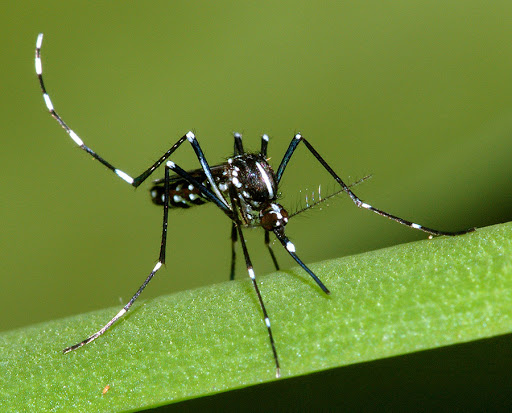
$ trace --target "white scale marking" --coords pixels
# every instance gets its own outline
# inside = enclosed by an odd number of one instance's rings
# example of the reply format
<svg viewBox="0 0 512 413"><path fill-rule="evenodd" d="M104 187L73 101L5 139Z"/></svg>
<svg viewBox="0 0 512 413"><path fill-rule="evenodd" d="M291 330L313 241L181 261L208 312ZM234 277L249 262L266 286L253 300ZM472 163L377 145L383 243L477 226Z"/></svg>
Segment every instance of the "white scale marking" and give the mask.
<svg viewBox="0 0 512 413"><path fill-rule="evenodd" d="M41 59L37 57L35 59L35 66L37 76L42 74L42 66Z"/></svg>
<svg viewBox="0 0 512 413"><path fill-rule="evenodd" d="M288 241L286 245L286 249L290 252L294 253L296 250L294 244L289 241Z"/></svg>
<svg viewBox="0 0 512 413"><path fill-rule="evenodd" d="M178 195L174 195L173 198L174 202L178 203L183 202L184 202L184 201L182 197Z"/></svg>
<svg viewBox="0 0 512 413"><path fill-rule="evenodd" d="M263 134L262 137L262 139L268 142L269 140L269 136L267 134Z"/></svg>
<svg viewBox="0 0 512 413"><path fill-rule="evenodd" d="M255 274L253 269L252 268L248 268L248 272L251 279L254 280L255 278Z"/></svg>
<svg viewBox="0 0 512 413"><path fill-rule="evenodd" d="M411 227L417 229L421 229L422 227L422 226L418 224L413 223L412 222Z"/></svg>
<svg viewBox="0 0 512 413"><path fill-rule="evenodd" d="M46 105L49 111L54 111L54 108L50 98L48 94L46 93L44 93L43 96Z"/></svg>
<svg viewBox="0 0 512 413"><path fill-rule="evenodd" d="M241 184L239 180L237 179L239 178L234 177L232 178L232 182L237 188L241 188L242 186L242 182Z"/></svg>
<svg viewBox="0 0 512 413"><path fill-rule="evenodd" d="M269 327L270 329L270 320L267 316L265 319L265 323L268 329Z"/></svg>
<svg viewBox="0 0 512 413"><path fill-rule="evenodd" d="M123 315L128 311L124 308L120 310L118 314L113 318L116 319L117 319L123 316ZM104 329L100 330L101 331Z"/></svg>
<svg viewBox="0 0 512 413"><path fill-rule="evenodd" d="M174 169L175 167L175 163L171 161L167 161L166 165L171 169Z"/></svg>
<svg viewBox="0 0 512 413"><path fill-rule="evenodd" d="M43 39L43 33L40 33L38 36L36 44L36 48L39 49L41 48Z"/></svg>
<svg viewBox="0 0 512 413"><path fill-rule="evenodd" d="M189 131L186 135L187 139L191 142L195 140L195 136L193 132L191 131Z"/></svg>
<svg viewBox="0 0 512 413"><path fill-rule="evenodd" d="M276 214L277 217L280 221L283 217L281 213L281 207L277 204L273 203L271 204L272 210L270 213Z"/></svg>
<svg viewBox="0 0 512 413"><path fill-rule="evenodd" d="M157 271L161 268L162 264L161 262L158 262L155 266L152 272L153 272L153 273Z"/></svg>
<svg viewBox="0 0 512 413"><path fill-rule="evenodd" d="M295 139L299 139L298 140L302 139L302 135L300 133L295 135Z"/></svg>
<svg viewBox="0 0 512 413"><path fill-rule="evenodd" d="M69 135L77 145L82 146L80 147L84 146L84 143L74 131L70 129L68 132Z"/></svg>
<svg viewBox="0 0 512 413"><path fill-rule="evenodd" d="M371 205L368 204L363 202L361 205L361 207L365 208L366 209L370 209L372 208Z"/></svg>
<svg viewBox="0 0 512 413"><path fill-rule="evenodd" d="M128 183L133 185L134 179L124 172L118 169L115 169L115 173L121 178L127 182Z"/></svg>
<svg viewBox="0 0 512 413"><path fill-rule="evenodd" d="M267 190L270 198L273 198L274 196L273 188L268 175L263 168L259 162L257 162L256 165L258 168L267 187Z"/></svg>

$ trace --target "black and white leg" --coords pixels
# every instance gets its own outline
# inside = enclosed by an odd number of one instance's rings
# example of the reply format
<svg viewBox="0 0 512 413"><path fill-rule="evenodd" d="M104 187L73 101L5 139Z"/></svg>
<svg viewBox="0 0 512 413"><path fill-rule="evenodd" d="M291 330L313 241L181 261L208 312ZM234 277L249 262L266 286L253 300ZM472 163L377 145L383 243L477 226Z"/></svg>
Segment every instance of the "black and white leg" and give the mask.
<svg viewBox="0 0 512 413"><path fill-rule="evenodd" d="M257 295L263 315L263 319L265 324L266 325L276 367L276 377L279 378L280 376L280 366L276 348L271 328L270 318L269 317L263 300L257 283L255 273L249 256L244 237L243 238L242 230L240 225L236 225L240 240L245 260L248 273L253 285L255 291Z"/></svg>
<svg viewBox="0 0 512 413"><path fill-rule="evenodd" d="M248 273L257 296L263 316L263 319L266 326L276 367L276 377L280 378L280 366L275 343L272 332L270 319L269 317L263 300L257 283L255 273L253 267L247 248L244 236L243 235L241 223L238 218L237 210L239 207L237 194L231 194L231 201L233 208L233 220L242 248Z"/></svg>
<svg viewBox="0 0 512 413"><path fill-rule="evenodd" d="M452 236L461 235L475 230L472 228L465 230L452 232L442 231L426 227L401 218L376 208L364 202L353 193L350 189L332 169L316 150L313 147L301 134L296 134L292 140L283 158L276 174L276 179L278 184L292 155L300 142L303 142L307 148L334 179L340 184L342 188L350 197L357 207L369 210L377 214L395 221L403 225L434 235L445 235Z"/></svg>
<svg viewBox="0 0 512 413"><path fill-rule="evenodd" d="M193 178L181 168L169 160L165 165L164 188L164 208L162 230L161 242L159 258L157 263L144 282L125 306L103 327L97 332L81 342L65 349L62 352L67 353L91 342L103 334L120 318L127 312L157 272L165 262L167 236L169 201L169 182L170 178L169 171L171 170L181 176L201 191L204 196L216 204L231 218L231 210L208 189L204 185Z"/></svg>
<svg viewBox="0 0 512 413"><path fill-rule="evenodd" d="M160 252L158 261L146 279L129 301L107 324L98 331L83 341L72 346L68 347L63 350L64 354L77 349L91 342L103 334L119 319L127 312L152 279L157 272L165 262L166 243L167 237L168 219L169 199L168 201L169 187L169 168L165 167L164 190L164 208Z"/></svg>
<svg viewBox="0 0 512 413"><path fill-rule="evenodd" d="M265 231L265 236L264 241L273 262L276 270L279 271L280 268L273 250L270 243L270 235L269 231ZM261 146L260 153L263 157L267 158L267 151L268 147L269 137L266 133L261 136Z"/></svg>
<svg viewBox="0 0 512 413"><path fill-rule="evenodd" d="M329 290L324 284L302 261L295 253L296 250L294 245L287 237L284 232L283 226L273 231L276 236L285 248L289 254L313 279L322 290L325 294L330 294Z"/></svg>
<svg viewBox="0 0 512 413"><path fill-rule="evenodd" d="M126 305L100 330L80 343L65 349L64 354L91 342L104 333L120 318L127 312L157 272L165 262L165 252L169 202L168 198L169 190L169 169L181 175L201 191L204 196L216 204L231 218L232 213L230 208L214 180L206 159L194 134L190 131L182 137L152 165L141 174L135 178L115 167L87 146L82 140L64 121L56 112L49 95L46 90L43 79L42 72L41 50L43 35L39 34L36 45L35 54L35 67L47 109L50 113L64 129L75 143L82 149L132 186L137 187L143 182L160 166L167 160L172 153L180 147L183 142L188 141L192 146L211 187L211 191L202 184L196 181L171 161L166 162L164 184L164 211L160 252L158 261L144 282Z"/></svg>
<svg viewBox="0 0 512 413"><path fill-rule="evenodd" d="M138 176L134 178L111 164L86 145L83 141L64 121L55 110L52 102L44 84L42 73L41 46L42 46L43 34L38 35L35 52L35 67L46 106L51 115L62 127L76 144L83 150L89 154L126 182L135 187L137 187L141 184L160 166L165 162L174 151L180 147L183 142L187 141L191 144L211 186L218 199L223 203L225 207L228 207L227 203L217 186L212 176L209 166L193 132L190 131L181 138L151 166Z"/></svg>
<svg viewBox="0 0 512 413"><path fill-rule="evenodd" d="M126 182L132 185L134 184L134 179L126 173L112 165L87 146L85 144L81 138L71 129L57 113L54 108L53 104L47 91L43 79L42 72L41 49L43 37L42 33L38 35L35 52L35 68L43 95L44 100L48 110L53 118L61 125L75 143L82 149L109 169L115 173Z"/></svg>

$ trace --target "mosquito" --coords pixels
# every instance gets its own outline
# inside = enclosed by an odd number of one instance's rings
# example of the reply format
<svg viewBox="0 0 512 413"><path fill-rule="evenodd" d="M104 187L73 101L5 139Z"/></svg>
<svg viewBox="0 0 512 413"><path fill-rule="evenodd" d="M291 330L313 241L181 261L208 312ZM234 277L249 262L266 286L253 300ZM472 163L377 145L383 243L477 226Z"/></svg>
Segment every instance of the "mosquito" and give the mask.
<svg viewBox="0 0 512 413"><path fill-rule="evenodd" d="M267 152L269 137L265 133L261 138L260 152L247 152L244 148L241 134L234 132L234 153L224 163L213 166L209 165L194 133L190 131L184 135L152 165L135 178L114 166L89 147L84 142L64 121L55 110L43 80L41 54L43 34L38 34L35 51L35 68L46 106L49 112L78 146L131 186L137 188L162 165L164 170L164 177L154 181L150 193L153 203L163 207L163 218L160 250L157 262L137 291L121 310L98 331L82 341L63 350L66 354L91 342L103 334L126 313L166 261L166 246L169 208L187 208L207 203L213 203L224 213L231 222L232 253L230 279L234 279L235 272L236 244L240 242L247 270L261 309L263 321L266 327L276 371L276 377L280 378L280 363L272 330L270 318L261 294L243 233L246 228L261 227L264 231L264 241L276 269L280 269L270 243L270 234L276 237L286 251L313 280L325 294L330 294L329 290L311 269L297 256L295 245L286 237L285 228L292 215L279 202L279 185L288 164L297 147L302 143L313 156L341 187L335 194L313 202L299 212L317 205L330 197L342 192L348 195L357 208L365 209L409 227L433 235L455 236L471 232L475 228L454 232L441 231L417 224L376 208L360 199L351 189L352 185L347 185L334 171L304 136L299 133L294 135L276 171L268 162ZM169 158L184 143L190 144L195 153L201 167L191 171L184 170Z"/></svg>

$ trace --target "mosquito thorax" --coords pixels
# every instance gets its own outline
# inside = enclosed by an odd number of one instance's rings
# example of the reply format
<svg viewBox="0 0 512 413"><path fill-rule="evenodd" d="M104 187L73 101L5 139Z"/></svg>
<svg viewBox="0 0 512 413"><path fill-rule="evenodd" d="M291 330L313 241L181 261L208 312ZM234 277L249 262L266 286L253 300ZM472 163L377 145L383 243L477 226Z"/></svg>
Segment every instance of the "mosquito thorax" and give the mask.
<svg viewBox="0 0 512 413"><path fill-rule="evenodd" d="M282 228L287 224L289 215L287 211L279 204L275 203L271 203L262 209L260 213L260 222L262 227L267 231L273 231L277 229Z"/></svg>
<svg viewBox="0 0 512 413"><path fill-rule="evenodd" d="M276 199L277 189L277 185L274 172L264 156L260 154L244 154L228 159L229 171L230 180L236 191L240 193L245 201L255 206Z"/></svg>

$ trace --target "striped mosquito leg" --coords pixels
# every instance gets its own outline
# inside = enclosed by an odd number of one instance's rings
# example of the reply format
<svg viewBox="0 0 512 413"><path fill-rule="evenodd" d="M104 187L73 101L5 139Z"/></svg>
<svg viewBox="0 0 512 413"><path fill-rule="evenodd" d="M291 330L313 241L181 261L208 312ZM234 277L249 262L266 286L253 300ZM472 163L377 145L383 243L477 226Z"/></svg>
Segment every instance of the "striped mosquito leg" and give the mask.
<svg viewBox="0 0 512 413"><path fill-rule="evenodd" d="M81 342L69 347L65 348L62 352L65 354L77 349L93 341L97 338L102 335L119 319L127 312L144 289L151 280L155 274L161 267L162 263L159 261L155 266L149 275L141 286L135 294L125 306L103 327L98 331L86 339Z"/></svg>
<svg viewBox="0 0 512 413"><path fill-rule="evenodd" d="M330 291L325 285L311 269L309 269L295 253L296 250L294 245L286 236L281 226L279 229L275 229L274 233L279 240L293 259L308 273L322 290L325 294L330 294Z"/></svg>
<svg viewBox="0 0 512 413"><path fill-rule="evenodd" d="M475 228L470 228L470 229L452 232L442 231L426 227L421 225L401 218L388 213L384 211L378 209L362 201L356 197L354 201L358 207L362 208L367 209L382 216L393 220L399 223L424 232L434 235L440 235L453 236L462 235L471 232L475 230Z"/></svg>
<svg viewBox="0 0 512 413"><path fill-rule="evenodd" d="M158 261L149 275L130 300L107 324L98 331L86 339L79 343L64 349L63 352L64 354L77 349L91 342L103 334L119 319L127 312L152 279L156 273L162 266L165 262L165 255L167 235L169 202L168 198L169 190L169 168L165 167L164 184L164 208L162 230L160 252Z"/></svg>
<svg viewBox="0 0 512 413"><path fill-rule="evenodd" d="M113 172L119 177L132 186L137 187L143 182L185 141L190 142L204 170L208 180L214 192L226 208L227 204L212 177L207 161L199 145L193 132L190 131L181 138L151 166L141 174L134 178L111 164L86 145L83 141L64 121L55 110L53 104L45 86L42 73L42 69L41 50L43 38L43 33L39 34L36 42L35 57L35 68L46 106L51 115L61 126L66 131L70 137L79 147Z"/></svg>
<svg viewBox="0 0 512 413"><path fill-rule="evenodd" d="M188 132L186 136L193 148L204 172L212 189L214 193L217 197L220 202L223 203L226 208L229 208L227 202L224 198L217 185L212 175L211 170L204 155L200 146L195 136L192 132Z"/></svg>
<svg viewBox="0 0 512 413"><path fill-rule="evenodd" d="M263 300L257 283L255 273L251 262L243 235L241 227L238 223L236 227L241 244L245 259L247 270L257 295L258 299L263 315L264 322L267 328L269 338L272 350L276 368L276 378L280 378L280 366L276 348L271 328L270 318L269 317Z"/></svg>
<svg viewBox="0 0 512 413"><path fill-rule="evenodd" d="M276 258L273 250L270 244L270 238L269 231L265 231L265 239L264 241L267 248L269 252L273 262L276 270L279 271L280 269Z"/></svg>
<svg viewBox="0 0 512 413"><path fill-rule="evenodd" d="M132 177L121 170L115 167L92 150L92 149L85 145L81 138L68 126L55 110L53 104L47 91L43 80L42 71L41 48L43 39L43 35L42 33L38 35L35 52L35 68L39 81L45 103L48 110L51 115L62 127L66 131L70 137L81 149L90 154L93 158L97 160L117 175L126 182L132 185L135 181Z"/></svg>
<svg viewBox="0 0 512 413"><path fill-rule="evenodd" d="M344 192L348 194L357 207L367 209L382 216L390 219L414 229L420 230L433 235L442 235L453 236L465 234L474 231L475 228L454 232L442 231L426 227L401 218L376 208L364 202L355 195L350 189L332 169L322 157L304 137L300 134L296 134L292 140L283 158L276 174L276 180L279 182L292 155L300 142L304 143L308 149L333 178L340 184Z"/></svg>
<svg viewBox="0 0 512 413"><path fill-rule="evenodd" d="M195 134L191 131L189 131L182 137L167 151L151 166L145 171L134 179L133 186L137 187L143 182L160 166L180 147L183 142L188 141L191 145L209 182L209 183L219 202L227 208L227 202L226 202L213 178L211 171L205 156L196 138ZM166 165L168 166L173 164L170 160Z"/></svg>
<svg viewBox="0 0 512 413"><path fill-rule="evenodd" d="M228 206L216 183L213 178L211 171L205 156L196 138L195 134L191 131L189 131L183 136L168 150L152 165L137 177L133 179L132 186L137 187L141 184L159 167L186 141L190 143L197 157L213 191L215 193L217 201L222 204L221 209L226 209ZM167 166L175 164L168 160ZM204 188L204 184L200 186Z"/></svg>

